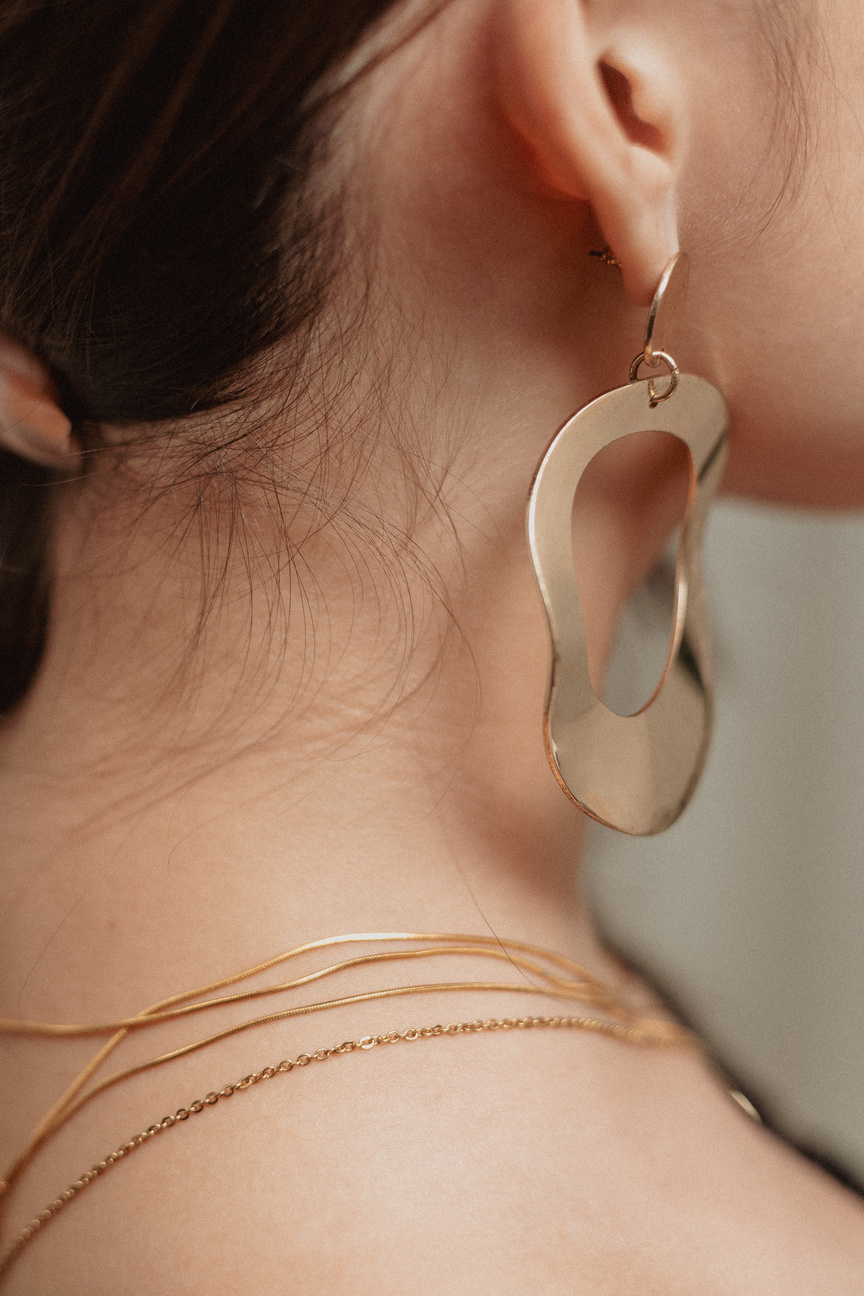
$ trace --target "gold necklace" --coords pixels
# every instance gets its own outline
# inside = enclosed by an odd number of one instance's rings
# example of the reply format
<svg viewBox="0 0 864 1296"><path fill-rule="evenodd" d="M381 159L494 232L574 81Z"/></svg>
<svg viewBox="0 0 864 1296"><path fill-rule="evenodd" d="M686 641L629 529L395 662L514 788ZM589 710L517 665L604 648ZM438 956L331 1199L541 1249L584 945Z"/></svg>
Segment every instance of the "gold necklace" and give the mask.
<svg viewBox="0 0 864 1296"><path fill-rule="evenodd" d="M256 1026L359 1002L438 991L516 992L575 1000L600 1008L606 1018L578 1016L495 1018L391 1032L348 1041L269 1066L186 1106L140 1133L85 1172L23 1228L0 1259L1 1278L31 1239L90 1183L151 1138L237 1092L311 1062L387 1044L468 1033L538 1027L573 1028L600 1033L635 1044L702 1046L690 1031L671 1021L642 1017L615 991L571 960L528 943L483 936L439 933L366 933L327 938L299 946L253 967L162 1001L131 1017L94 1025L74 1025L0 1019L0 1033L46 1037L111 1036L35 1128L25 1149L13 1162L0 1185L0 1196L6 1195L39 1150L72 1116L101 1093L129 1078ZM456 955L504 960L524 975L523 982L440 982L384 988L298 1005L251 1019L114 1074L86 1088L95 1073L129 1033L217 1007L289 991L361 965ZM346 944L384 942L420 946L358 955L282 983L215 998L203 998L309 952Z"/></svg>

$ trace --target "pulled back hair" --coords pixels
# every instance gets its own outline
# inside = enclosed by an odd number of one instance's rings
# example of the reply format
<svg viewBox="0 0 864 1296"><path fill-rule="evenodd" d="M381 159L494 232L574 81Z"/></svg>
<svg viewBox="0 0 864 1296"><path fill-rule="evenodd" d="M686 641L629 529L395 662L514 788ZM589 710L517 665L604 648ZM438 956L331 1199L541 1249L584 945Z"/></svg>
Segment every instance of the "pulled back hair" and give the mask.
<svg viewBox="0 0 864 1296"><path fill-rule="evenodd" d="M98 425L177 420L243 397L251 360L314 318L328 280L321 225L304 199L316 151L316 126L324 100L311 94L394 0L0 0L0 329L44 361L53 375L65 408L85 446L95 446ZM39 664L46 635L50 585L48 558L53 497L51 473L0 449L0 711L8 712L22 699Z"/></svg>

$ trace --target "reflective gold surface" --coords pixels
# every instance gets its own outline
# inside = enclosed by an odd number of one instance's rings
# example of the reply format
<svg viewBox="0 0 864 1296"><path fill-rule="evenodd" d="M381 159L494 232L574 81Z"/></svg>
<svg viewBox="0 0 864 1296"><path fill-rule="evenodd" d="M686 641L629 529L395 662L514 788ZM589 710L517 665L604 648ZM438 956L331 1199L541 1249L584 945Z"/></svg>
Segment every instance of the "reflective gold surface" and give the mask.
<svg viewBox="0 0 864 1296"><path fill-rule="evenodd" d="M528 539L550 631L552 657L544 724L546 751L553 771L564 790L589 816L631 835L654 835L671 825L683 811L694 791L706 757L712 717L712 669L700 569L700 545L707 509L721 479L726 453L727 406L719 391L703 379L682 373L672 399L651 405L646 382L636 382L601 395L573 416L557 434L538 468L528 503ZM676 565L676 589L670 650L660 682L649 703L633 716L618 716L599 700L590 684L585 627L573 561L571 519L575 490L589 462L603 448L623 436L654 429L677 436L690 450L693 472Z"/></svg>
<svg viewBox="0 0 864 1296"><path fill-rule="evenodd" d="M668 351L684 311L689 281L689 259L686 253L680 251L667 264L659 282L650 308L647 322L643 353L646 365L654 365L657 353Z"/></svg>

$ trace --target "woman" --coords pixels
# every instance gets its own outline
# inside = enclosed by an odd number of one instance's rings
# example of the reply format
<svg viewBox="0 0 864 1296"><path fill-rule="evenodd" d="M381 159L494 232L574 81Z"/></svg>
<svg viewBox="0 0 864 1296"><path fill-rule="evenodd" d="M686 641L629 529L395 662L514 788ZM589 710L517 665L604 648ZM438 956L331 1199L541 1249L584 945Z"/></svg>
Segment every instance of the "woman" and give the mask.
<svg viewBox="0 0 864 1296"><path fill-rule="evenodd" d="M44 4L1 5L3 274L0 434L4 448L4 719L0 765L6 1018L108 1023L305 942L349 932L489 932L559 951L636 1003L642 996L598 941L575 887L582 817L548 772L541 723L549 647L524 532L525 497L539 459L559 425L600 392L623 385L663 269L685 248L693 270L674 360L722 389L731 410L729 490L812 506L864 504L860 300L864 17L856 0L622 0L458 0L423 2ZM858 1199L744 1115L698 1049L637 1044L585 1030L501 1030L348 1056L266 1084L156 1138L79 1195L24 1247L4 1278L11 1293L228 1293L243 1288L351 1293L855 1293L864 1281L864 1212ZM86 1165L177 1104L302 1050L430 1023L559 1011L524 981L519 992L463 990L354 1003L248 1030L107 1090L48 1138L7 1195L6 1241ZM639 438L585 476L573 539L597 688L621 601L657 558L681 515L688 469L678 441ZM7 1161L99 1044L91 1038L6 1037L3 1119ZM444 967L350 966L322 999L397 985L501 979L457 952ZM229 1004L194 1026L169 1020L123 1040L125 1068L250 1017Z"/></svg>

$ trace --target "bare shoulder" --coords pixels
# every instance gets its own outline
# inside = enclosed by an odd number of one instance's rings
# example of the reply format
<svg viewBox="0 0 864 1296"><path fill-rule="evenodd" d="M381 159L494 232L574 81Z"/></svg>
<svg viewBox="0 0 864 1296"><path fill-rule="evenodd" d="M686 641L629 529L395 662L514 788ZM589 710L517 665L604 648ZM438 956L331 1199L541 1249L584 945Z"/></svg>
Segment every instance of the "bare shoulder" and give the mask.
<svg viewBox="0 0 864 1296"><path fill-rule="evenodd" d="M66 1295L231 1296L250 1287L349 1296L474 1293L603 1296L840 1296L864 1293L864 1205L741 1113L697 1058L679 1053L629 1049L614 1041L536 1033L531 1037L494 1035L376 1051L286 1076L223 1105L149 1146L56 1221L10 1275L8 1296L50 1296L61 1285Z"/></svg>

